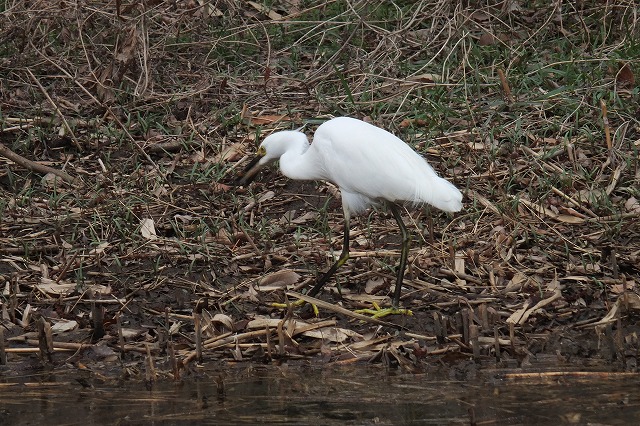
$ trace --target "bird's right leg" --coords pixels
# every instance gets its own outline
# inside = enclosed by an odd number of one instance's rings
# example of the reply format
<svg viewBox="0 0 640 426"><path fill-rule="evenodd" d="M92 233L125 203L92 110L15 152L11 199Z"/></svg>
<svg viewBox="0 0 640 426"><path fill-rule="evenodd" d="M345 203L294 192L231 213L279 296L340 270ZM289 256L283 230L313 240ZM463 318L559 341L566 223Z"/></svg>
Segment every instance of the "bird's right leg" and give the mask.
<svg viewBox="0 0 640 426"><path fill-rule="evenodd" d="M309 296L313 296L317 295L331 277L334 275L338 268L345 264L349 258L349 235L350 231L349 228L350 216L348 210L345 209L344 214L344 223L343 246L342 251L339 258L323 276L318 280L314 286L308 293Z"/></svg>

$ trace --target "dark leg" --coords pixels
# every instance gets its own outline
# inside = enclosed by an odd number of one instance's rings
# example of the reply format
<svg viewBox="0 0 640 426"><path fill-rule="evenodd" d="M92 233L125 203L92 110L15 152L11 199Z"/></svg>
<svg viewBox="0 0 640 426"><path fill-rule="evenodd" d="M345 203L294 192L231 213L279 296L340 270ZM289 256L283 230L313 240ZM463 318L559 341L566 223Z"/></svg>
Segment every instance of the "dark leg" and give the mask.
<svg viewBox="0 0 640 426"><path fill-rule="evenodd" d="M390 202L388 205L400 229L402 240L402 246L400 260L397 271L396 287L395 287L392 305L394 308L398 308L399 304L403 279L406 266L410 242L411 238L401 217L400 211L396 205Z"/></svg>
<svg viewBox="0 0 640 426"><path fill-rule="evenodd" d="M344 264L348 260L349 256L349 216L348 212L345 212L344 221L344 227L343 246L342 251L338 259L331 267L317 282L314 286L308 293L309 296L314 296L319 293L319 292L330 278L332 277L338 268Z"/></svg>

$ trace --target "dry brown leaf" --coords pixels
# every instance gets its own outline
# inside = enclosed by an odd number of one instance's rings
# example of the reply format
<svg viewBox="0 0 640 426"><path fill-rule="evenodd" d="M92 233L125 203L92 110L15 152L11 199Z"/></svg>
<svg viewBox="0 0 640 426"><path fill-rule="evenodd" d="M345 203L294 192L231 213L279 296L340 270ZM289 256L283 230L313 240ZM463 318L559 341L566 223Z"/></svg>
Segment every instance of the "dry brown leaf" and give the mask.
<svg viewBox="0 0 640 426"><path fill-rule="evenodd" d="M228 230L224 228L220 228L216 236L216 241L222 244L227 245L232 245L232 237Z"/></svg>
<svg viewBox="0 0 640 426"><path fill-rule="evenodd" d="M409 77L409 80L412 81L424 83L432 83L441 81L440 75L431 73L424 73ZM427 125L426 120L417 119L413 121L418 121L420 125Z"/></svg>
<svg viewBox="0 0 640 426"><path fill-rule="evenodd" d="M400 128L404 128L408 127L412 125L417 126L425 126L428 124L426 120L422 119L405 119L400 122L399 126Z"/></svg>
<svg viewBox="0 0 640 426"><path fill-rule="evenodd" d="M527 276L523 273L517 272L507 284L502 292L507 292L520 291L523 287L528 281Z"/></svg>
<svg viewBox="0 0 640 426"><path fill-rule="evenodd" d="M45 187L52 188L56 187L60 187L62 183L62 179L58 176L57 176L53 173L47 173L47 174L43 176L41 180L41 184Z"/></svg>
<svg viewBox="0 0 640 426"><path fill-rule="evenodd" d="M632 70L628 63L623 63L616 75L616 84L619 88L632 89L634 88L635 78Z"/></svg>
<svg viewBox="0 0 640 426"><path fill-rule="evenodd" d="M210 1L201 0L197 0L198 4L205 10L208 17L220 17L224 16L223 12L219 9L218 8L213 6Z"/></svg>
<svg viewBox="0 0 640 426"><path fill-rule="evenodd" d="M260 203L262 203L271 199L275 197L275 192L273 191L267 191L259 195L257 202Z"/></svg>
<svg viewBox="0 0 640 426"><path fill-rule="evenodd" d="M617 284L611 285L610 290L612 293L617 294L622 294L626 291L633 290L635 287L635 281L633 280L628 280L623 284Z"/></svg>
<svg viewBox="0 0 640 426"><path fill-rule="evenodd" d="M303 336L321 339L336 343L341 343L345 341L350 338L354 338L358 340L362 340L363 336L355 331L348 329L332 327L328 327L320 329L303 332L302 334Z"/></svg>
<svg viewBox="0 0 640 426"><path fill-rule="evenodd" d="M253 7L258 11L266 15L271 19L276 21L281 20L283 19L282 15L278 13L264 5L253 1L247 1L247 3Z"/></svg>
<svg viewBox="0 0 640 426"><path fill-rule="evenodd" d="M233 188L232 186L218 182L213 182L211 186L212 193L216 194L217 193L221 193L226 192Z"/></svg>
<svg viewBox="0 0 640 426"><path fill-rule="evenodd" d="M215 314L211 320L211 323L215 325L221 325L229 331L234 331L233 320L228 315L222 314Z"/></svg>
<svg viewBox="0 0 640 426"><path fill-rule="evenodd" d="M584 218L569 215L565 214L559 214L554 212L550 209L534 203L530 201L520 197L519 201L526 206L535 212L540 215L544 215L564 223L575 224L579 224L584 223Z"/></svg>
<svg viewBox="0 0 640 426"><path fill-rule="evenodd" d="M606 316L601 319L601 320L594 324L596 330L600 333L604 332L604 327L608 324L616 320L619 311L628 308L636 311L640 310L640 295L633 293L629 292L619 296L615 303Z"/></svg>
<svg viewBox="0 0 640 426"><path fill-rule="evenodd" d="M459 274L465 274L465 262L464 253L462 252L458 252L455 254L454 263L454 270Z"/></svg>
<svg viewBox="0 0 640 426"><path fill-rule="evenodd" d="M214 163L219 163L226 162L235 161L239 160L242 156L243 149L244 145L241 143L237 142L223 149L213 160Z"/></svg>
<svg viewBox="0 0 640 426"><path fill-rule="evenodd" d="M486 46L493 45L495 42L495 38L491 33L485 32L479 37L478 42L479 46Z"/></svg>
<svg viewBox="0 0 640 426"><path fill-rule="evenodd" d="M284 121L291 121L290 117L286 115L264 115L257 117L249 117L249 125L264 125L276 123Z"/></svg>
<svg viewBox="0 0 640 426"><path fill-rule="evenodd" d="M249 286L248 290L243 294L244 298L252 302L260 303L260 300L258 297L258 292L255 288L254 286Z"/></svg>
<svg viewBox="0 0 640 426"><path fill-rule="evenodd" d="M512 323L516 325L522 325L527 321L529 317L540 309L558 299L562 298L561 289L558 281L554 279L547 285L547 290L553 291L553 294L549 297L538 302L533 306L530 305L530 301L526 301L524 306L520 309L514 312L506 321L508 323Z"/></svg>
<svg viewBox="0 0 640 426"><path fill-rule="evenodd" d="M293 271L288 269L284 269L268 275L262 278L259 283L261 291L272 290L277 289L295 284L300 280L300 275Z"/></svg>
<svg viewBox="0 0 640 426"><path fill-rule="evenodd" d="M206 157L203 151L202 150L198 150L194 152L188 157L190 162L196 163L200 163L205 161Z"/></svg>
<svg viewBox="0 0 640 426"><path fill-rule="evenodd" d="M629 211L629 212L640 213L640 203L636 198L632 196L625 203L625 209Z"/></svg>
<svg viewBox="0 0 640 426"><path fill-rule="evenodd" d="M66 295L75 291L77 287L77 284L73 283L60 282L60 283L48 278L41 278L41 282L34 285L43 293L54 295ZM101 295L103 296L111 294L110 288L102 285L91 285L86 289L91 291L95 295Z"/></svg>
<svg viewBox="0 0 640 426"><path fill-rule="evenodd" d="M574 198L582 202L592 205L601 199L606 196L606 192L602 189L596 189L583 189L579 191L575 194Z"/></svg>
<svg viewBox="0 0 640 426"><path fill-rule="evenodd" d="M385 282L384 277L379 276L377 277L373 277L368 280L365 286L365 293L367 294L371 294L375 293L379 291L385 286Z"/></svg>
<svg viewBox="0 0 640 426"><path fill-rule="evenodd" d="M246 326L247 330L263 329L267 328L276 329L280 326L280 323L284 320L276 318L256 318L256 319L249 321ZM309 326L309 323L299 320L294 320L293 319L285 321L284 326L288 330L290 335L293 336L297 334L297 330L301 330Z"/></svg>
<svg viewBox="0 0 640 426"><path fill-rule="evenodd" d="M316 212L310 211L299 217L291 221L292 224L303 224L309 221L310 220L314 220L318 217L318 213Z"/></svg>
<svg viewBox="0 0 640 426"><path fill-rule="evenodd" d="M486 13L480 10L475 10L477 11L472 12L470 18L476 21L483 22L481 21L486 21L490 19L490 16Z"/></svg>

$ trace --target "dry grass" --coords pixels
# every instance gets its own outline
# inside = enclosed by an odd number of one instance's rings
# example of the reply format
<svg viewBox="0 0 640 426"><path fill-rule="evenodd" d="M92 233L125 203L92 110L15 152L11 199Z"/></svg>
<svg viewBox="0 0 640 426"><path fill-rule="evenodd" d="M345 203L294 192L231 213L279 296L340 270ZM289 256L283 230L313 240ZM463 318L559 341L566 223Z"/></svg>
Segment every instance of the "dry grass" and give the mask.
<svg viewBox="0 0 640 426"><path fill-rule="evenodd" d="M490 355L509 365L527 365L532 354L558 354L564 359L597 357L629 368L638 351L637 322L640 247L639 94L634 79L640 64L638 3L631 1L565 3L531 2L306 2L293 0L262 3L226 1L208 2L24 2L0 0L0 141L4 146L0 176L0 274L2 317L9 350L30 350L27 338L40 337L42 363L83 360L81 354L60 356L47 350L47 326L62 327L51 343L72 342L67 351L101 339L110 350L95 356L101 360L145 360L147 377L179 369L196 356L197 330L202 329L204 359L293 359L321 353L324 359L375 359L412 369L447 354L478 359ZM297 321L268 305L283 298L283 283L303 289L331 263L330 253L341 245L339 200L330 184L289 182L273 171L246 191L228 186L263 133L307 124L308 131L331 115L353 115L393 131L418 149L465 193L465 209L454 217L434 216L434 241L429 236L429 214L409 211L415 237L403 301L416 317L395 319L406 331L396 336L393 326L371 335L369 324L349 322L343 311L332 321L332 305L325 306L317 323ZM391 283L398 247L392 218L374 214L354 221L353 261L336 277L342 296L332 299L354 309L387 294L388 285L376 294L366 294L366 284Z"/></svg>

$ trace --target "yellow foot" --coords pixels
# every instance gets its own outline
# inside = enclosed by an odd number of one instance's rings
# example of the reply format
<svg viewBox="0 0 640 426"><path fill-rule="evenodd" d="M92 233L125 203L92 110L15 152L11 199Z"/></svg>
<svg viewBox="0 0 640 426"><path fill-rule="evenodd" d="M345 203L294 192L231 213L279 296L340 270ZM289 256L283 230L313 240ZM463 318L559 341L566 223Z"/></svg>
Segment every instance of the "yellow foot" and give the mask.
<svg viewBox="0 0 640 426"><path fill-rule="evenodd" d="M289 307L289 305L291 305L295 307L303 306L305 304L305 300L299 299L297 301L290 303L272 303L271 306L277 308L281 309L285 309Z"/></svg>
<svg viewBox="0 0 640 426"><path fill-rule="evenodd" d="M374 309L365 309L355 310L354 312L359 314L370 315L374 318L379 319L391 315L402 315L413 316L412 310L407 309L403 309L394 307L382 309L376 302L372 302Z"/></svg>
<svg viewBox="0 0 640 426"><path fill-rule="evenodd" d="M280 309L288 309L289 306L295 307L299 307L303 306L306 302L303 299L299 299L294 302L290 303L272 303L271 306ZM311 304L314 314L317 318L319 315L319 311L316 305L315 304Z"/></svg>

